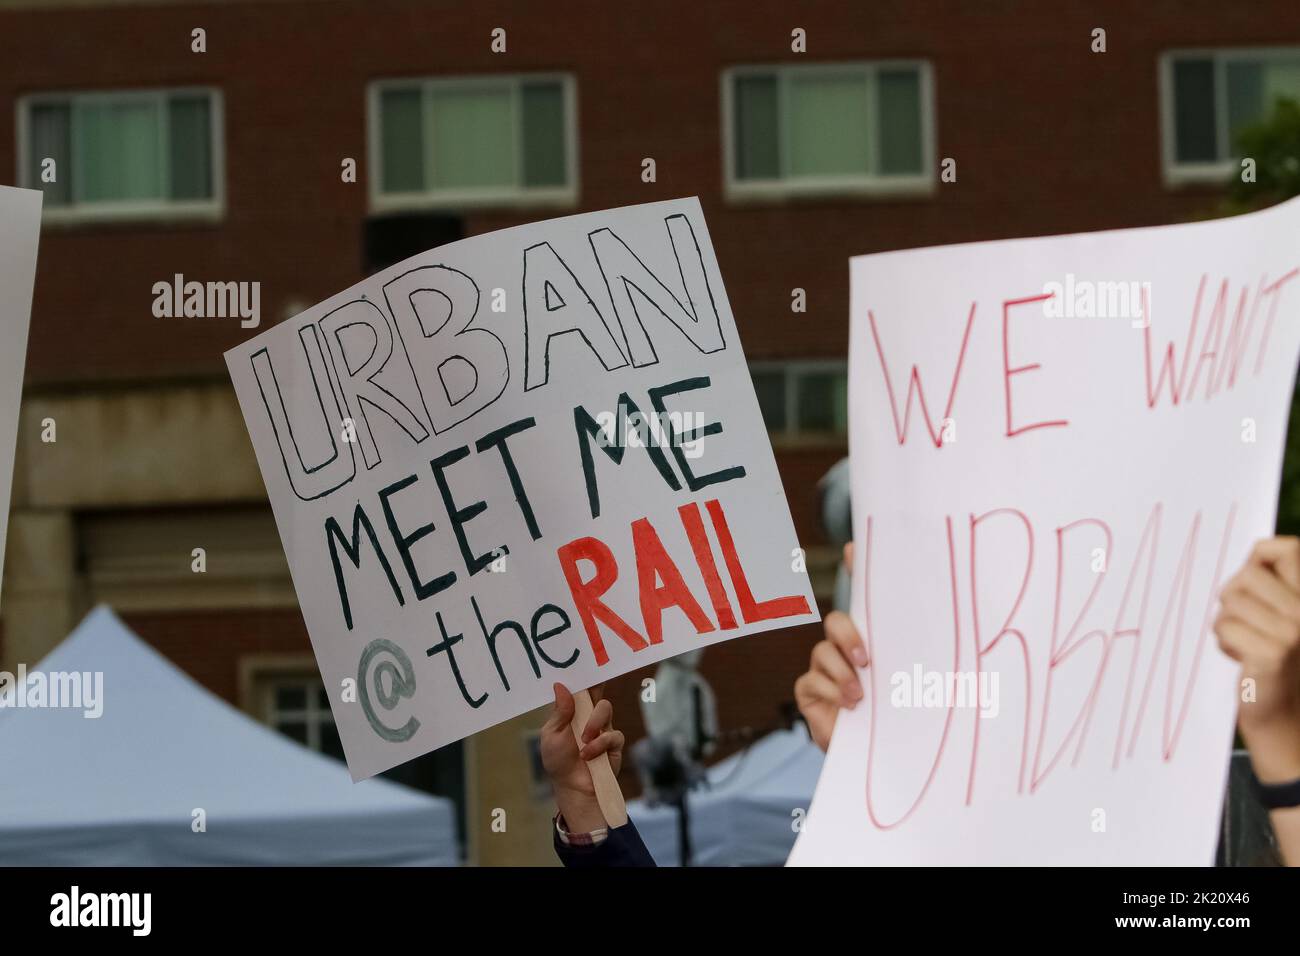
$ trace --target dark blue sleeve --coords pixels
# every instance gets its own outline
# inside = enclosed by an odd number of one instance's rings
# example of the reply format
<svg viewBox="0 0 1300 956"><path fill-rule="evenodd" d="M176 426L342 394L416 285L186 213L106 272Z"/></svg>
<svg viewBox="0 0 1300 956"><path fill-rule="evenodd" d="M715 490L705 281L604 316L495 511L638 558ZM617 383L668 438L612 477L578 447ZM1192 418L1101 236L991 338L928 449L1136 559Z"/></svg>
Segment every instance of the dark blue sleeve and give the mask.
<svg viewBox="0 0 1300 956"><path fill-rule="evenodd" d="M580 868L625 867L655 867L656 864L630 819L624 826L610 829L605 840L594 846L567 845L560 841L558 832L553 832L553 842L557 855L565 867Z"/></svg>

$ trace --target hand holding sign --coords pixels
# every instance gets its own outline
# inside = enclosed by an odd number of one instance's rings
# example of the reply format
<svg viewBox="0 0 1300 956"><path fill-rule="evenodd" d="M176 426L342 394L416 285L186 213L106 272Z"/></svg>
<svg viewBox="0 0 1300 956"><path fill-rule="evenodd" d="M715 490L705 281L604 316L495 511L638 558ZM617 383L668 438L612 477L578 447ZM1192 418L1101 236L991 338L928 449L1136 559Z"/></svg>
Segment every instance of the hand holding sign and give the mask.
<svg viewBox="0 0 1300 956"><path fill-rule="evenodd" d="M590 832L599 828L622 825L626 820L626 812L616 780L622 764L624 735L612 726L613 713L610 701L600 698L600 687L581 694L587 697L586 706L580 710L574 697L561 683L555 683L555 707L540 733L540 748L543 765L551 781L556 803L569 828L574 832ZM612 797L616 806L608 806Z"/></svg>
<svg viewBox="0 0 1300 956"><path fill-rule="evenodd" d="M1274 538L1258 542L1245 566L1225 585L1220 597L1221 605L1215 628L1223 652L1242 665L1243 701L1239 710L1239 725L1257 774L1265 783L1300 779L1300 539Z"/></svg>
<svg viewBox="0 0 1300 956"><path fill-rule="evenodd" d="M351 771L363 778L547 702L556 679L578 688L713 642L818 618L781 485L698 202L683 200L562 218L453 243L394 266L226 354L255 447Z"/></svg>
<svg viewBox="0 0 1300 956"><path fill-rule="evenodd" d="M811 654L809 670L797 679L794 686L796 704L808 725L813 740L822 750L826 750L840 709L853 710L865 696L858 670L870 665L865 645L850 616L835 610L824 619L825 638L815 645ZM844 547L844 561L852 568L852 542Z"/></svg>
<svg viewBox="0 0 1300 956"><path fill-rule="evenodd" d="M1236 666L1216 651L1211 633L1219 591L1256 539L1271 532L1300 336L1300 201L1251 215L1206 223L887 253L851 260L850 424L855 541L853 617L870 653L861 705L838 714L823 774L791 862L905 864L1206 864L1212 859L1238 692ZM1255 597L1289 604L1288 589L1249 571Z"/></svg>

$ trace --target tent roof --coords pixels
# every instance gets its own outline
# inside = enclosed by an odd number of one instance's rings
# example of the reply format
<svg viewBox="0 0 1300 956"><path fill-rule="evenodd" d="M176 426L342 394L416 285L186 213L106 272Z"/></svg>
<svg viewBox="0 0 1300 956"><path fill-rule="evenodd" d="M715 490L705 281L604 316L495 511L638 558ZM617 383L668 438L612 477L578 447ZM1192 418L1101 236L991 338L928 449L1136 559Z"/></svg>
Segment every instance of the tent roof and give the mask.
<svg viewBox="0 0 1300 956"><path fill-rule="evenodd" d="M797 724L793 729L774 731L755 742L748 748L734 754L710 768L707 775L712 789L701 794L715 799L729 795L788 801L806 800L812 795L807 784L815 784L820 773L824 755L811 740L803 724Z"/></svg>
<svg viewBox="0 0 1300 956"><path fill-rule="evenodd" d="M206 690L129 630L109 608L99 606L34 671L102 674L102 715L96 719L75 708L17 708L10 688L0 712L0 765L6 769L0 791L0 863L120 864L251 863L454 863L457 857L452 803L378 778L353 785L344 764L305 748L250 718ZM207 832L193 832L194 810L203 809Z"/></svg>
<svg viewBox="0 0 1300 956"><path fill-rule="evenodd" d="M699 865L776 865L783 863L797 835L792 827L795 809L807 810L825 758L821 750L813 743L802 723L792 729L774 731L707 770L710 788L690 791L688 801L694 862ZM678 818L676 809L663 805L652 807L640 800L629 802L628 812L659 865L678 864Z"/></svg>

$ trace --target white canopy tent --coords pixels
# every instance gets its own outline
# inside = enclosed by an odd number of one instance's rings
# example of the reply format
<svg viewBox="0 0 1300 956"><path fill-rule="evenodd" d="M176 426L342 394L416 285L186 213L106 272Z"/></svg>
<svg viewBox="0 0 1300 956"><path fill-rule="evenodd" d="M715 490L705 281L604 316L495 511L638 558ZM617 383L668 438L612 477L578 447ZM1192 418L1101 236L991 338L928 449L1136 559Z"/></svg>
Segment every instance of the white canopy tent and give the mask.
<svg viewBox="0 0 1300 956"><path fill-rule="evenodd" d="M47 673L103 673L103 714L95 719L74 708L18 708L10 686L0 720L0 865L371 865L454 865L459 861L452 802L380 779L353 784L343 764L307 749L251 719L206 690L135 635L105 606L93 611L35 670ZM194 832L195 810L204 811L206 832Z"/></svg>
<svg viewBox="0 0 1300 956"><path fill-rule="evenodd" d="M693 790L688 797L688 812L694 865L706 866L760 866L784 864L795 841L796 809L806 812L820 773L824 754L812 741L801 723L793 729L776 731L707 770L710 788ZM672 806L651 807L638 800L628 804L628 813L659 866L680 866L678 811Z"/></svg>

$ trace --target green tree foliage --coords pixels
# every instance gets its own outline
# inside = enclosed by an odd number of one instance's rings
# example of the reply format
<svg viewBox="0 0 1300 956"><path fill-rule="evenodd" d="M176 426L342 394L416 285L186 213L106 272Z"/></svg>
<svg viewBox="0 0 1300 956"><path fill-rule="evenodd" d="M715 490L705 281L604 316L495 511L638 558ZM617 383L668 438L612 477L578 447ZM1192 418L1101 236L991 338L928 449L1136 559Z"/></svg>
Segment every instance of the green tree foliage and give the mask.
<svg viewBox="0 0 1300 956"><path fill-rule="evenodd" d="M1258 209L1300 195L1300 102L1292 99L1277 99L1272 113L1263 121L1243 129L1237 137L1238 155L1255 162L1255 182L1246 182L1241 170L1234 174L1229 186L1228 201L1229 211L1236 212Z"/></svg>
<svg viewBox="0 0 1300 956"><path fill-rule="evenodd" d="M1279 534L1300 535L1300 388L1293 393L1289 424L1283 462L1277 519L1277 530Z"/></svg>
<svg viewBox="0 0 1300 956"><path fill-rule="evenodd" d="M1293 99L1277 99L1271 113L1262 121L1242 130L1237 139L1238 155L1255 161L1255 182L1246 181L1240 166L1229 183L1224 212L1232 214L1259 209L1300 195L1300 102ZM1300 535L1300 391L1296 391L1293 396L1282 471L1277 523L1278 533Z"/></svg>

